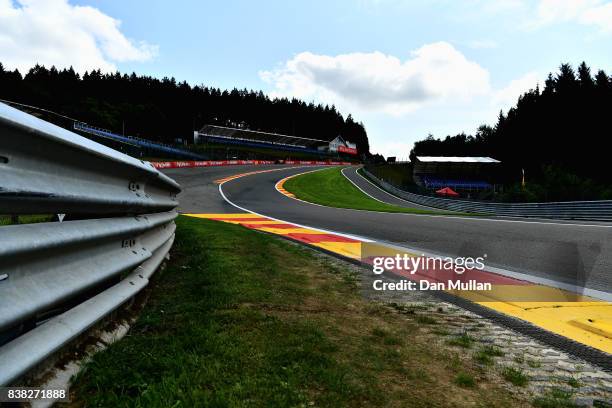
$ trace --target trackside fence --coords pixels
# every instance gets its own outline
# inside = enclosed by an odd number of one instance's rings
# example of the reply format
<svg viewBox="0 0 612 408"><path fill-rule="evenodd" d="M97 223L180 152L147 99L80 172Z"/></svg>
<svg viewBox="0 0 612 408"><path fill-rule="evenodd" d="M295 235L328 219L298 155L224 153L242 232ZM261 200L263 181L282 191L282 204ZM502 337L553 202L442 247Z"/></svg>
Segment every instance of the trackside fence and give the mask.
<svg viewBox="0 0 612 408"><path fill-rule="evenodd" d="M402 199L418 204L430 207L452 211L515 217L529 217L559 219L593 220L604 221L612 221L612 200L560 202L532 203L500 203L472 201L425 196L405 191L375 176L364 167L359 170L373 182L386 191Z"/></svg>
<svg viewBox="0 0 612 408"><path fill-rule="evenodd" d="M201 160L205 158L203 155L198 154L164 144L155 142L145 139L129 136L124 136L113 133L105 129L95 127L79 122L74 122L73 126L75 130L127 144L133 144L146 149L163 154L184 159L190 159Z"/></svg>
<svg viewBox="0 0 612 408"><path fill-rule="evenodd" d="M157 169L176 168L210 167L240 165L267 165L278 164L301 165L351 165L351 162L329 161L311 161L281 160L277 161L261 160L223 160L221 161L184 161L162 162L154 162L150 163Z"/></svg>
<svg viewBox="0 0 612 408"><path fill-rule="evenodd" d="M148 163L130 157L61 128L0 103L0 214L65 214L64 221L0 226L0 386L14 383L21 377L139 292L167 255L174 239L177 198L181 186Z"/></svg>

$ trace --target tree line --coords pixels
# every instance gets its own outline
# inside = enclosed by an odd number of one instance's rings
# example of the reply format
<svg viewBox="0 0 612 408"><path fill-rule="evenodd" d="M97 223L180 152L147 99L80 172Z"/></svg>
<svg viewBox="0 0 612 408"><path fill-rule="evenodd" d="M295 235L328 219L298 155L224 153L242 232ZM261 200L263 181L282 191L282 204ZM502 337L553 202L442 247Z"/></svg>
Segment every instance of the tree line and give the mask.
<svg viewBox="0 0 612 408"><path fill-rule="evenodd" d="M79 75L73 68L61 69L36 65L23 75L17 70L7 70L0 62L0 98L47 109L114 132L169 143L177 139L192 139L193 130L198 130L206 124L234 127L326 140L331 140L340 134L345 140L356 143L360 152L369 153L369 144L367 134L362 123L355 121L350 113L346 118L333 106L305 102L294 98L271 98L260 91L233 89L229 91L203 85L191 86L187 82L165 77L161 79L137 74L106 73L96 70Z"/></svg>
<svg viewBox="0 0 612 408"><path fill-rule="evenodd" d="M517 181L524 170L528 181L532 182L532 191L527 190L525 194L538 197L526 197L541 199L583 199L612 198L612 172L606 167L610 160L610 151L607 147L612 141L610 130L610 114L612 107L612 79L603 69L594 74L584 61L578 66L577 73L569 63L561 64L558 72L549 74L541 90L539 85L520 96L516 105L505 114L501 111L495 126L481 125L474 135L459 134L436 140L431 134L425 139L416 143L411 153L411 158L421 155L446 156L489 156L502 161L509 185Z"/></svg>

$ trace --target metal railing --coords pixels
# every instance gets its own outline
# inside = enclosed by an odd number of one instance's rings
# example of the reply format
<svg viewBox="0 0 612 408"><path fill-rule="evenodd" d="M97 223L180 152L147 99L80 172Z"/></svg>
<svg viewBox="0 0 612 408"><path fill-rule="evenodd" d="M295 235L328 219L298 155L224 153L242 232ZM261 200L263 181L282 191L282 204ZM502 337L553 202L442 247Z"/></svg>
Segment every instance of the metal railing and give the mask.
<svg viewBox="0 0 612 408"><path fill-rule="evenodd" d="M500 216L545 218L608 221L612 221L612 200L559 202L533 203L506 203L482 202L442 198L426 196L404 191L389 183L376 177L364 167L360 169L366 177L386 191L402 199L418 204L434 208L452 211L485 214Z"/></svg>
<svg viewBox="0 0 612 408"><path fill-rule="evenodd" d="M150 140L132 136L120 135L114 133L106 129L95 127L82 122L75 121L73 124L74 129L82 132L124 143L131 144L148 149L152 151L177 157L182 159L201 160L207 160L205 156L181 149L172 146L164 143L156 142Z"/></svg>
<svg viewBox="0 0 612 408"><path fill-rule="evenodd" d="M180 187L175 181L160 173L150 164L130 157L61 128L0 103L0 214L66 214L65 221L18 225L0 226L0 385L11 384L66 345L93 325L139 292L166 256L174 240L177 197Z"/></svg>

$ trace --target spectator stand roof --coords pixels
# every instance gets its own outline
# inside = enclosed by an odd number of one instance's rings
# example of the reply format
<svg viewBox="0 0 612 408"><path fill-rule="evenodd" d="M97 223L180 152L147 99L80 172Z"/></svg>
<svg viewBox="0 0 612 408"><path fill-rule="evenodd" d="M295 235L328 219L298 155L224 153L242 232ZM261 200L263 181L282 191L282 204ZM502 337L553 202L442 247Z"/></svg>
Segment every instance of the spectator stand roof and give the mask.
<svg viewBox="0 0 612 408"><path fill-rule="evenodd" d="M267 132L249 130L212 125L206 125L197 133L201 136L247 142L255 143L268 144L291 147L295 147L307 149L312 149L321 144L328 144L329 141L319 139L299 137Z"/></svg>
<svg viewBox="0 0 612 408"><path fill-rule="evenodd" d="M424 163L502 163L495 159L488 157L472 157L450 156L417 156L417 161Z"/></svg>
<svg viewBox="0 0 612 408"><path fill-rule="evenodd" d="M443 187L450 187L456 190L461 189L476 190L493 188L492 186L499 177L499 167L500 161L489 157L436 156L417 156L414 165L413 174L417 183L429 189L437 189Z"/></svg>

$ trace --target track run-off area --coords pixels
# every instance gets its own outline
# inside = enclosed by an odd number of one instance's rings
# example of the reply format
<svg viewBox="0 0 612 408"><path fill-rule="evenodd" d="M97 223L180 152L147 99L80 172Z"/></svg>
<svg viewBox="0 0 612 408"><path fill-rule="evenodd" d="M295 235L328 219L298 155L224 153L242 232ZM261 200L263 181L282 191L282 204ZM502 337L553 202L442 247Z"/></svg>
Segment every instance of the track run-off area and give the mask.
<svg viewBox="0 0 612 408"><path fill-rule="evenodd" d="M283 236L353 260L367 263L372 256L390 256L394 254L434 257L486 257L486 267L476 278L496 284L494 291L457 291L453 295L502 315L528 322L535 327L608 354L612 353L612 307L609 289L612 285L612 224L534 219L516 219L451 215L418 214L339 208L302 201L285 188L283 180L330 167L326 166L297 166L263 165L208 168L167 169L163 172L181 184L180 211L185 214L239 224L249 228ZM372 200L398 207L433 210L410 203L386 193L359 174L356 167L345 167L341 169L346 181ZM438 273L433 280L447 278Z"/></svg>

